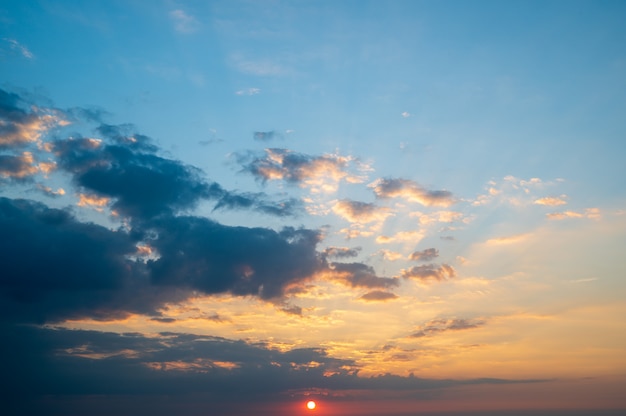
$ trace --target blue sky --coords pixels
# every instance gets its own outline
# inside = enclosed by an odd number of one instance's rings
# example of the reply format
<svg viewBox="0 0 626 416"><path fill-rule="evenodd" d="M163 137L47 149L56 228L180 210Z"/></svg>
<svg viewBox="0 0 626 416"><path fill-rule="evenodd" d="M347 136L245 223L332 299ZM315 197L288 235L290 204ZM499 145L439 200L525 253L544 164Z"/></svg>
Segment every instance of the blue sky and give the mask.
<svg viewBox="0 0 626 416"><path fill-rule="evenodd" d="M319 414L373 414L410 414L417 411L522 411L626 408L619 392L626 380L624 283L626 230L626 117L626 5L617 1L466 2L376 1L136 1L37 1L0 3L0 229L8 237L0 248L5 278L0 280L2 325L19 354L2 351L6 367L19 376L9 397L27 397L33 413L68 414L69 408L119 411L129 397L141 397L138 413L152 413L174 379L190 390L176 392L166 411L234 415L256 405L272 414L305 413L304 398L317 398ZM538 389L553 393L529 406ZM275 381L273 389L258 383L258 377ZM39 388L29 393L25 387L36 380ZM36 339L42 348L22 349Z"/></svg>

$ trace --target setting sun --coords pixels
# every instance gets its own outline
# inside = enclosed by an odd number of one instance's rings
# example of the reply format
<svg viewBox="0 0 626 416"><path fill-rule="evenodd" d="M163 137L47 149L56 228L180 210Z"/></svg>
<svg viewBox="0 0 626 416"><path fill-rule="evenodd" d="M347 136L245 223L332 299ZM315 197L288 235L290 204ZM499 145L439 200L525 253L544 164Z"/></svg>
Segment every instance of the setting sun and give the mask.
<svg viewBox="0 0 626 416"><path fill-rule="evenodd" d="M310 410L314 410L316 407L316 403L313 401L308 401L306 405L306 407Z"/></svg>

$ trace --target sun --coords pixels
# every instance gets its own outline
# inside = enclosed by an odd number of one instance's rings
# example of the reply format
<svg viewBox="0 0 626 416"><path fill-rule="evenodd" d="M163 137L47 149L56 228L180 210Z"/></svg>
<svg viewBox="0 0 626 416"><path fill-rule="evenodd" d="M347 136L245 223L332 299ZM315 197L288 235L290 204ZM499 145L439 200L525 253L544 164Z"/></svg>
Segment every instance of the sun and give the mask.
<svg viewBox="0 0 626 416"><path fill-rule="evenodd" d="M310 410L314 410L316 407L316 403L313 401L311 400L306 403L306 407Z"/></svg>

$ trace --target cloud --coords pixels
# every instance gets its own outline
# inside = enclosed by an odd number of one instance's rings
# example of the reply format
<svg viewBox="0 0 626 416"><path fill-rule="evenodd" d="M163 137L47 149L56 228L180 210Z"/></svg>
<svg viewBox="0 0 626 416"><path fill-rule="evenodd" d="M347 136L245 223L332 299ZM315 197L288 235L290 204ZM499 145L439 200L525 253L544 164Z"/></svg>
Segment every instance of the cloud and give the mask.
<svg viewBox="0 0 626 416"><path fill-rule="evenodd" d="M563 196L559 197L547 197L536 199L533 203L539 205L554 206L564 205L568 203L563 199L566 196Z"/></svg>
<svg viewBox="0 0 626 416"><path fill-rule="evenodd" d="M416 251L412 253L409 255L409 259L413 261L430 261L434 259L439 256L439 253L437 249L433 248L429 248L421 251Z"/></svg>
<svg viewBox="0 0 626 416"><path fill-rule="evenodd" d="M361 247L352 248L342 247L328 247L322 253L325 258L336 258L334 259L357 257L361 251Z"/></svg>
<svg viewBox="0 0 626 416"><path fill-rule="evenodd" d="M379 207L372 203L368 203L349 200L340 200L332 208L334 213L351 222L358 223L368 223L376 221L384 221L388 216L392 215L389 209L384 207Z"/></svg>
<svg viewBox="0 0 626 416"><path fill-rule="evenodd" d="M136 139L124 144L116 143L110 144L89 138L70 138L54 142L52 149L58 160L59 167L72 174L75 183L90 193L113 199L112 208L121 214L140 219L145 219L164 214L169 214L186 209L193 208L200 199L212 197L213 187L202 179L202 173L197 169L174 160L166 159L156 155L151 145Z"/></svg>
<svg viewBox="0 0 626 416"><path fill-rule="evenodd" d="M245 58L240 54L233 54L231 57L231 61L235 68L241 72L248 74L259 76L277 76L286 75L294 71L293 70L274 60L268 58L254 59Z"/></svg>
<svg viewBox="0 0 626 416"><path fill-rule="evenodd" d="M373 190L377 197L383 199L400 197L413 202L417 202L425 206L438 206L447 207L455 203L452 194L448 191L441 190L437 191L427 190L415 182L410 180L402 179L379 179L369 185Z"/></svg>
<svg viewBox="0 0 626 416"><path fill-rule="evenodd" d="M274 131L262 132L258 131L253 133L253 138L258 141L269 141L282 138L282 136L278 133Z"/></svg>
<svg viewBox="0 0 626 416"><path fill-rule="evenodd" d="M394 287L399 285L399 280L396 278L378 277L372 267L361 263L330 263L330 272L327 272L332 279L337 280L352 287L379 288L385 288Z"/></svg>
<svg viewBox="0 0 626 416"><path fill-rule="evenodd" d="M261 89L252 87L253 88L249 88L236 91L235 94L240 96L247 95L247 96L256 95L261 93Z"/></svg>
<svg viewBox="0 0 626 416"><path fill-rule="evenodd" d="M285 351L274 349L263 343L254 343L205 335L165 332L147 336L135 333L120 334L107 332L24 326L2 326L2 333L10 342L0 343L0 363L12 381L5 386L3 408L10 414L50 414L51 409L71 408L85 414L96 405L101 414L137 415L137 400L143 398L140 405L142 414L249 414L258 410L258 402L278 402L287 395L300 401L313 391L322 391L337 398L359 391L363 394L395 392L387 398L397 398L399 393L414 395L421 390L432 394L432 389L475 384L498 384L520 382L500 379L426 379L413 376L379 375L370 377L358 376L359 366L354 360L334 358L323 348L296 348Z"/></svg>
<svg viewBox="0 0 626 416"><path fill-rule="evenodd" d="M406 112L402 112L401 115L403 118L407 118L411 116L411 114L410 113L405 111Z"/></svg>
<svg viewBox="0 0 626 416"><path fill-rule="evenodd" d="M304 187L309 187L314 192L336 192L339 181L345 181L351 183L360 183L363 179L350 173L349 168L354 159L350 157L329 154L321 156L312 156L294 152L286 149L265 149L265 156L245 155L241 154L237 155L244 172L250 173L256 178L262 181L275 180L281 180Z"/></svg>
<svg viewBox="0 0 626 416"><path fill-rule="evenodd" d="M0 150L21 147L38 141L42 134L57 126L67 125L67 122L57 110L40 108L32 105L28 110L23 109L25 106L20 97L16 94L0 89Z"/></svg>
<svg viewBox="0 0 626 416"><path fill-rule="evenodd" d="M40 170L36 165L33 156L31 152L23 152L21 156L5 155L0 155L0 178L23 179L32 176Z"/></svg>
<svg viewBox="0 0 626 416"><path fill-rule="evenodd" d="M582 213L573 211L569 211L550 213L546 214L546 217L550 220L562 220L574 218L580 218L597 219L601 218L601 214L600 209L596 208L588 208Z"/></svg>
<svg viewBox="0 0 626 416"><path fill-rule="evenodd" d="M456 277L456 270L451 266L444 264L438 266L434 264L427 264L429 265L415 266L409 269L405 269L401 270L401 277L408 279L416 279L422 281L430 281L428 280L443 281Z"/></svg>
<svg viewBox="0 0 626 416"><path fill-rule="evenodd" d="M19 43L17 40L9 38L3 38L0 47L0 58L6 55L14 55L16 54L27 59L31 60L35 58L32 52L25 46Z"/></svg>
<svg viewBox="0 0 626 416"><path fill-rule="evenodd" d="M443 332L463 330L470 329L474 329L479 327L485 325L485 321L481 320L474 320L458 319L439 319L433 320L418 328L418 331L414 332L410 337L416 338L432 336Z"/></svg>
<svg viewBox="0 0 626 416"><path fill-rule="evenodd" d="M375 301L386 301L399 298L394 293L377 290L363 294L359 299L370 302Z"/></svg>
<svg viewBox="0 0 626 416"><path fill-rule="evenodd" d="M530 234L518 234L509 236L492 238L486 241L486 244L491 245L499 245L512 244L522 242L526 240L530 237Z"/></svg>
<svg viewBox="0 0 626 416"><path fill-rule="evenodd" d="M188 13L181 9L178 9L170 11L169 16L172 21L174 25L175 30L180 33L187 34L196 32L199 28L199 23L196 18Z"/></svg>
<svg viewBox="0 0 626 416"><path fill-rule="evenodd" d="M326 266L315 249L321 237L319 233L311 230L286 228L279 232L263 228L228 227L204 218L179 216L159 219L151 223L146 232L155 233L159 237L150 243L161 256L156 260L148 260L147 265L152 283L158 286L194 290L209 294L229 292L235 295L253 295L268 300L280 298L289 284L306 281Z"/></svg>
<svg viewBox="0 0 626 416"><path fill-rule="evenodd" d="M379 244L388 244L396 242L400 242L418 244L424 237L424 233L420 231L401 231L392 236L381 235L376 238L376 242Z"/></svg>

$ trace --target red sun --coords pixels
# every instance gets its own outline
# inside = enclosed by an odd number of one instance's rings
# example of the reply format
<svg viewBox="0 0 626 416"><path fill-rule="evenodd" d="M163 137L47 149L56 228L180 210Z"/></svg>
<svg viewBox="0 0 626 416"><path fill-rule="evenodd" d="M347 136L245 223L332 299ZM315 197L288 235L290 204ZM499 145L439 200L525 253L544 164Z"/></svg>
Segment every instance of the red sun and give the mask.
<svg viewBox="0 0 626 416"><path fill-rule="evenodd" d="M311 400L306 403L306 405L307 409L312 410L314 410L316 407L316 403L313 401Z"/></svg>

